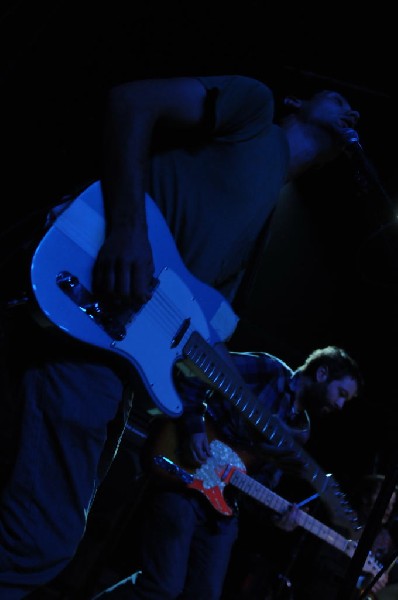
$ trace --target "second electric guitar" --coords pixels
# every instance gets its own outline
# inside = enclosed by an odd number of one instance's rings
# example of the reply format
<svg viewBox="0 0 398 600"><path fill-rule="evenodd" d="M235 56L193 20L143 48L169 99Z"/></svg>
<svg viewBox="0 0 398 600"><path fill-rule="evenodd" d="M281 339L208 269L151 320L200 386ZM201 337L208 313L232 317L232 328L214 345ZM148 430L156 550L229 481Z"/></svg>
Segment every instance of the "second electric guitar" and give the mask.
<svg viewBox="0 0 398 600"><path fill-rule="evenodd" d="M210 444L212 455L204 464L197 468L186 470L169 458L161 454L156 454L153 458L155 464L162 469L184 482L186 486L203 494L217 511L224 515L231 516L232 510L224 498L224 490L227 485L232 485L265 506L280 514L286 511L291 503L245 473L246 467L240 456L230 447L218 439L213 439ZM302 510L298 511L298 525L325 542L352 558L358 544L356 540L348 539ZM369 552L362 570L373 577L384 567L375 558L371 552Z"/></svg>

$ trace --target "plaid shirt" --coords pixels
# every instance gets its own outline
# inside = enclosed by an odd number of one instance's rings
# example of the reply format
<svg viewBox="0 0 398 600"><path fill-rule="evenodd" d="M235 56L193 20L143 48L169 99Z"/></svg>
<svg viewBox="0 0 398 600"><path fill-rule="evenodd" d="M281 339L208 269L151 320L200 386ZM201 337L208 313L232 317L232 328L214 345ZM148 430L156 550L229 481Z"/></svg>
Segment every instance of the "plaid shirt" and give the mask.
<svg viewBox="0 0 398 600"><path fill-rule="evenodd" d="M268 353L262 352L231 352L230 356L243 379L249 391L255 395L260 406L275 414L291 428L297 427L297 441L304 443L309 437L309 428L308 417L303 418L303 412L298 415L293 411L293 398L291 386L295 377L294 371L280 359ZM232 403L218 392L213 391L197 377L183 377L176 383L184 403L184 413L181 418L187 434L204 431L206 415L210 415L216 425L216 429L220 438L229 443L232 447L255 451L255 447L259 442L259 434L254 433L253 427ZM279 476L273 464L272 468L264 468L268 475L260 479L266 480L269 485L276 485ZM303 420L307 428L302 429ZM262 437L262 441L267 441Z"/></svg>

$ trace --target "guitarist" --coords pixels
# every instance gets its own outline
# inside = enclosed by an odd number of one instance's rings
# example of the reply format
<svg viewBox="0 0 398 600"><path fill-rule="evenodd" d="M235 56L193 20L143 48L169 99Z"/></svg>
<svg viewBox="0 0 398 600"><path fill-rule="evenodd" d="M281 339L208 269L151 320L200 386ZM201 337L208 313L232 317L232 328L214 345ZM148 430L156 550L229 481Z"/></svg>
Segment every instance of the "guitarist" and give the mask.
<svg viewBox="0 0 398 600"><path fill-rule="evenodd" d="M318 169L346 151L360 115L338 91L322 90L307 98L288 96L283 101L284 113L278 123L274 122L274 96L263 82L244 76L220 76L147 79L120 84L111 89L105 99L100 178L104 202L105 238L94 254L91 305L95 312L97 298L112 317L150 302L157 282L145 208L145 191L155 200L165 218L187 269L196 277L217 290L230 304L236 300L237 292L259 243L263 241L282 187L305 172ZM2 436L3 488L0 505L0 597L17 600L52 580L73 558L85 530L87 516L98 488L116 452L135 384L130 367L110 352L80 342L79 331L70 338L60 329L59 336L21 316L23 309L13 313L8 331L6 373L17 372L10 383L9 417L1 421L7 435ZM80 234L73 244L75 250L81 246L99 218L89 210L67 235ZM224 317L217 310L210 324L222 341L230 337L223 331ZM206 458L206 446L202 439L197 448L197 459ZM22 299L27 279L19 282ZM55 260L59 253L55 248L48 259ZM22 249L29 248L28 239L23 239ZM20 268L21 279L26 276L26 268ZM143 333L142 345L151 342ZM76 305L76 316L81 317L80 307ZM16 300L6 306L20 306Z"/></svg>
<svg viewBox="0 0 398 600"><path fill-rule="evenodd" d="M221 596L225 576L233 547L238 535L238 509L237 498L229 497L233 512L232 516L226 516L216 511L207 498L193 489L187 489L178 481L173 484L170 479L157 476L154 481L153 488L145 502L142 541L142 558L141 571L133 586L131 577L97 596L98 600L115 598L204 599L218 600ZM313 351L294 372L283 360L267 353L231 353L231 358L248 386L257 396L259 406L264 406L278 416L281 424L300 443L305 443L310 435L310 415L322 416L342 409L346 403L357 396L362 386L362 378L356 362L341 348L330 346ZM181 433L181 445L164 433L160 424L161 443L155 441L156 453L171 451L180 463L189 468L203 464L210 458L209 429L206 424L210 419L210 437L214 438L212 427L223 441L246 459L249 473L268 487L276 487L284 470L300 473L300 466L292 455L267 443L240 414L238 410L217 393L207 390L201 381L193 377L179 377L178 384L186 409L174 428ZM288 531L294 527L297 509L294 505L274 523Z"/></svg>

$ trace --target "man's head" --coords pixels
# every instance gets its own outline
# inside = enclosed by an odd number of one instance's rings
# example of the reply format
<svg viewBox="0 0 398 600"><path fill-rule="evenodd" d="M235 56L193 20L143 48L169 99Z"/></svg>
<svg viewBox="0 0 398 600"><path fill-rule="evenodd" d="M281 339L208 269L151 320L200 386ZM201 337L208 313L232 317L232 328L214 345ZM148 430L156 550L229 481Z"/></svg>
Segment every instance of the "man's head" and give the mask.
<svg viewBox="0 0 398 600"><path fill-rule="evenodd" d="M292 96L287 96L284 100L284 106L302 122L316 125L334 131L339 131L346 128L355 128L359 120L359 112L351 108L349 103L346 98L336 91L328 90L323 90L313 94L309 99L302 99Z"/></svg>
<svg viewBox="0 0 398 600"><path fill-rule="evenodd" d="M358 396L363 384L362 376L356 361L344 350L334 345L314 350L296 372L300 381L298 402L312 414L317 415L328 414L342 409L346 402Z"/></svg>
<svg viewBox="0 0 398 600"><path fill-rule="evenodd" d="M353 136L358 140L358 135L355 129L359 120L359 111L353 110L345 97L338 92L329 90L324 90L314 93L306 99L295 96L286 96L283 101L283 114L276 119L284 130L287 137L290 149L290 162L288 179L292 179L311 168L322 166L339 156Z"/></svg>

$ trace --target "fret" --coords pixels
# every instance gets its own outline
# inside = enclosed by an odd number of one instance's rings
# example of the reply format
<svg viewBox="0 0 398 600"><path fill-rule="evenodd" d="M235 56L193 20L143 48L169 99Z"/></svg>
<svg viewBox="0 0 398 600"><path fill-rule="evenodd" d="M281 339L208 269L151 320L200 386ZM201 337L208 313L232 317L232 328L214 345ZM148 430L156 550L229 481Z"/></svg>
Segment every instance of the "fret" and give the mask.
<svg viewBox="0 0 398 600"><path fill-rule="evenodd" d="M202 352L197 360L196 358L196 363L199 368L203 371L204 369L203 364L204 366L207 360L208 360L206 354L205 356Z"/></svg>
<svg viewBox="0 0 398 600"><path fill-rule="evenodd" d="M216 375L213 379L213 383L219 388L221 388L222 384L224 380L223 377L224 377L223 373L220 372L216 374ZM221 382L220 380L221 378Z"/></svg>
<svg viewBox="0 0 398 600"><path fill-rule="evenodd" d="M272 419L272 415L265 414L264 410L262 413L260 413L259 417L256 422L257 427L260 432L263 434L269 424L270 420ZM264 423L261 422L264 421Z"/></svg>
<svg viewBox="0 0 398 600"><path fill-rule="evenodd" d="M235 397L237 396L241 397L242 396L244 392L241 386L242 385L236 385L235 390L231 393L230 398L231 401L235 403L236 399Z"/></svg>
<svg viewBox="0 0 398 600"><path fill-rule="evenodd" d="M209 377L209 379L211 379L214 372L216 369L216 367L212 361L204 371L207 377Z"/></svg>
<svg viewBox="0 0 398 600"><path fill-rule="evenodd" d="M239 407L239 403L244 399L244 393L242 389L243 388L239 388L234 395L230 397L235 406ZM235 399L235 395L239 397L237 397Z"/></svg>
<svg viewBox="0 0 398 600"><path fill-rule="evenodd" d="M232 385L231 381L230 381L225 382L227 383L226 387L223 389L223 393L226 395L228 394L229 396L229 391Z"/></svg>
<svg viewBox="0 0 398 600"><path fill-rule="evenodd" d="M245 414L247 410L248 405L248 401L245 396L244 398L242 395L242 398L244 402L243 406L240 406L240 408L241 412Z"/></svg>

